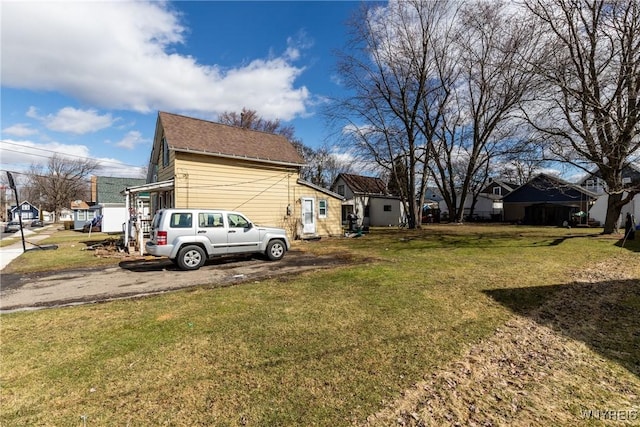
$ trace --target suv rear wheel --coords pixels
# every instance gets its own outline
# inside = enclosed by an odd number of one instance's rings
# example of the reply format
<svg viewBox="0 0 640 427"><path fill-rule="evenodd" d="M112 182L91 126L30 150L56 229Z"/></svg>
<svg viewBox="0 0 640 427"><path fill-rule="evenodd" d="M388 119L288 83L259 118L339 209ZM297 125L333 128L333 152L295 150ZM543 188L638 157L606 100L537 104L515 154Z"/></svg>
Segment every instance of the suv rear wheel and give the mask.
<svg viewBox="0 0 640 427"><path fill-rule="evenodd" d="M267 244L266 254L269 260L274 261L282 259L286 251L286 247L283 241L278 239L275 239L270 241L268 245Z"/></svg>
<svg viewBox="0 0 640 427"><path fill-rule="evenodd" d="M206 256L204 251L201 247L193 245L189 245L184 247L179 250L178 256L176 260L179 267L184 270L196 270L200 268L204 264L206 260Z"/></svg>

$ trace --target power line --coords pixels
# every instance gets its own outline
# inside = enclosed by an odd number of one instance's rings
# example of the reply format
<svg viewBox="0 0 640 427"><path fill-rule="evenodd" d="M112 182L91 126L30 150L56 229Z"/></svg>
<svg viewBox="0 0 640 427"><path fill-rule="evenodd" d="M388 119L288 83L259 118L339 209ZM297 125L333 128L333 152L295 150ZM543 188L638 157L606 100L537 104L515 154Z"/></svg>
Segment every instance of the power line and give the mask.
<svg viewBox="0 0 640 427"><path fill-rule="evenodd" d="M89 160L97 162L101 164L104 163L109 163L120 166L140 168L145 166L134 165L107 160L102 160L90 157L86 157L77 155L62 153L58 151L52 150L20 144L4 140L0 140L3 145L7 144L23 148L30 150L40 151L63 155L65 157L71 157L84 160ZM1 151L6 151L13 152L21 154L39 157L49 158L52 157L42 154L32 153L10 149L3 147Z"/></svg>

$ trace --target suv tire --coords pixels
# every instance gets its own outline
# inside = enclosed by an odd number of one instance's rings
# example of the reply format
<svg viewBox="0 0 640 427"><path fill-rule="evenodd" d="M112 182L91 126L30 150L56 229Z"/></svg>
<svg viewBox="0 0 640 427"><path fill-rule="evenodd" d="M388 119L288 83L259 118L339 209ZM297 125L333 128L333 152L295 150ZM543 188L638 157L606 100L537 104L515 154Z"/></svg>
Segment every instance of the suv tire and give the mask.
<svg viewBox="0 0 640 427"><path fill-rule="evenodd" d="M183 270L196 270L200 268L204 264L206 260L206 256L204 251L201 247L194 245L189 245L181 248L179 252L176 260L179 267Z"/></svg>
<svg viewBox="0 0 640 427"><path fill-rule="evenodd" d="M276 261L282 259L286 251L286 247L283 241L278 239L274 239L269 242L267 246L266 255L270 261Z"/></svg>

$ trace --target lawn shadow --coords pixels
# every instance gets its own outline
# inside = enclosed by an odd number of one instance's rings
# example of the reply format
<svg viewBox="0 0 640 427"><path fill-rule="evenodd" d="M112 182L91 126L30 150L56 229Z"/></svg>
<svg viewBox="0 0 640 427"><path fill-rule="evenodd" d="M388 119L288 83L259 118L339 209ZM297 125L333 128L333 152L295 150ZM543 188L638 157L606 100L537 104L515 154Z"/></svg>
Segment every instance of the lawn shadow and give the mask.
<svg viewBox="0 0 640 427"><path fill-rule="evenodd" d="M623 249L625 249L634 252L640 252L640 236L632 240L626 239L621 239L616 242L615 245Z"/></svg>
<svg viewBox="0 0 640 427"><path fill-rule="evenodd" d="M523 315L572 339L581 341L601 355L619 364L640 378L640 291L640 279L603 281L596 283L578 283L522 288L485 290L486 294L518 315Z"/></svg>
<svg viewBox="0 0 640 427"><path fill-rule="evenodd" d="M581 238L585 237L592 238L600 236L600 234L579 234L575 235L569 235L561 237L558 238L553 240L549 245L550 246L556 246L564 242L565 241L570 239Z"/></svg>
<svg viewBox="0 0 640 427"><path fill-rule="evenodd" d="M119 267L134 272L150 272L167 270L168 271L176 271L181 269L179 267L167 258L161 257L163 258L146 259L130 260L123 261L119 263ZM238 263L240 261L244 261L251 260L253 256L243 255L232 256L231 255L206 260L204 267L209 266L213 266L222 267L228 264Z"/></svg>

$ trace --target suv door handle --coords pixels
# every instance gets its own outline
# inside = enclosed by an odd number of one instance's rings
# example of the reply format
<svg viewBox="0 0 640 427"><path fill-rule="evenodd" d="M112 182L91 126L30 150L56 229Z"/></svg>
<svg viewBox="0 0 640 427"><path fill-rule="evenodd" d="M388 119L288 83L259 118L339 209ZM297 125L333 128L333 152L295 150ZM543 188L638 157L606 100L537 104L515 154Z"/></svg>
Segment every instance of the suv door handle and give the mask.
<svg viewBox="0 0 640 427"><path fill-rule="evenodd" d="M200 230L199 229L198 234L206 233L208 231L204 230Z"/></svg>
<svg viewBox="0 0 640 427"><path fill-rule="evenodd" d="M229 230L228 233L236 233L236 231L234 230Z"/></svg>

